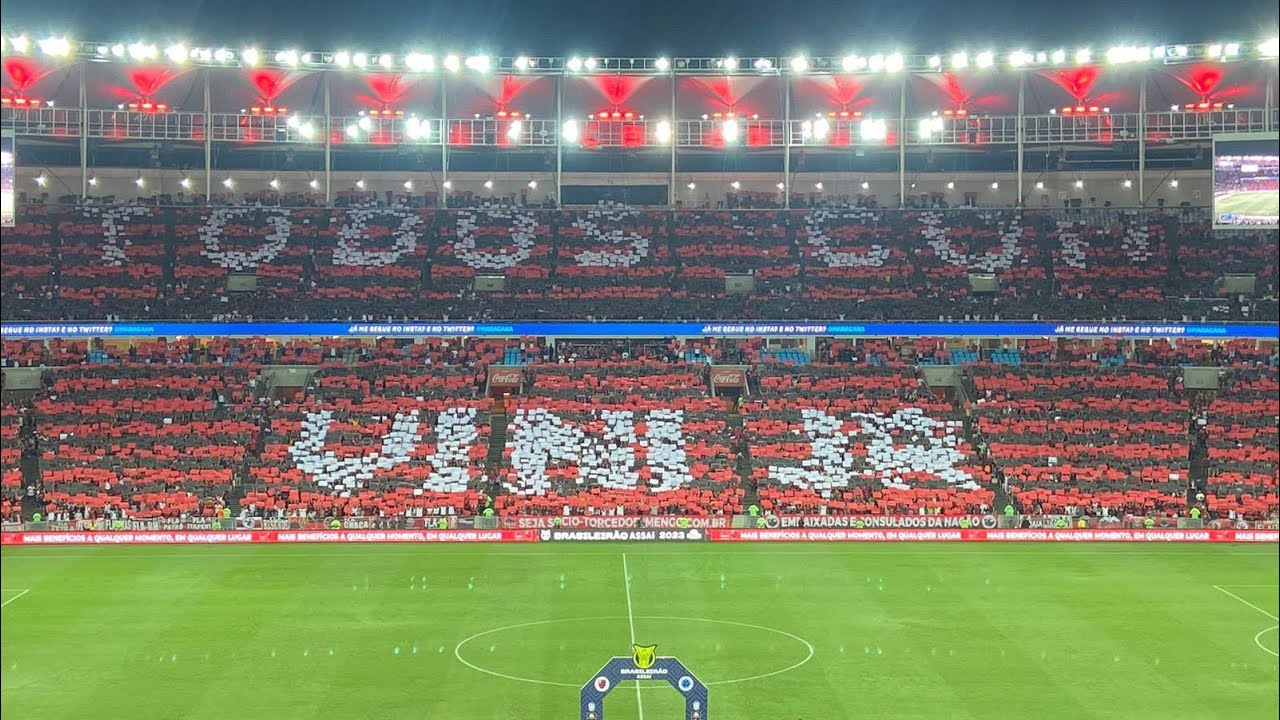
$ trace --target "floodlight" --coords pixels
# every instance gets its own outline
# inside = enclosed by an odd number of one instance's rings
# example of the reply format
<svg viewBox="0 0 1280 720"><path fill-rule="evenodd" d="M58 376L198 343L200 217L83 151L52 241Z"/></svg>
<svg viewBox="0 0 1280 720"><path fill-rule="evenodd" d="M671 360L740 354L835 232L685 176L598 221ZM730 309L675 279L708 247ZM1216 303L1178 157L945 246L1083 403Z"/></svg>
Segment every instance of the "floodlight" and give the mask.
<svg viewBox="0 0 1280 720"><path fill-rule="evenodd" d="M1076 180L1074 184L1075 188L1079 189L1083 188L1084 184L1083 180Z"/></svg>
<svg viewBox="0 0 1280 720"><path fill-rule="evenodd" d="M976 58L976 63L979 68L991 68L994 64L994 53L990 51L985 51L978 54Z"/></svg>
<svg viewBox="0 0 1280 720"><path fill-rule="evenodd" d="M738 68L739 64L738 58L731 56L722 59L722 67L727 70L734 70Z"/></svg>
<svg viewBox="0 0 1280 720"><path fill-rule="evenodd" d="M581 58L573 57L566 62L566 68L572 72L580 72L583 66L583 62Z"/></svg>
<svg viewBox="0 0 1280 720"><path fill-rule="evenodd" d="M536 180L530 180L527 184L527 186L531 189L537 189L538 184Z"/></svg>
<svg viewBox="0 0 1280 720"><path fill-rule="evenodd" d="M1051 62L1056 65L1065 63L1066 59L1066 51L1062 49L1054 50L1051 56Z"/></svg>
<svg viewBox="0 0 1280 720"><path fill-rule="evenodd" d="M164 52L167 58L172 62L179 64L184 63L188 58L188 52L185 46L181 44L176 44L166 48Z"/></svg>
<svg viewBox="0 0 1280 720"><path fill-rule="evenodd" d="M572 144L577 143L580 137L578 125L575 120L565 120L562 126L561 135L564 142Z"/></svg>
<svg viewBox="0 0 1280 720"><path fill-rule="evenodd" d="M864 191L865 190L869 189L870 185L869 181L864 181L861 183L861 187Z"/></svg>
<svg viewBox="0 0 1280 720"><path fill-rule="evenodd" d="M899 53L894 53L886 56L884 67L885 71L890 73L902 71L905 66L905 61L903 55Z"/></svg>
<svg viewBox="0 0 1280 720"><path fill-rule="evenodd" d="M991 185L991 189L994 190L998 190L999 188L999 183L997 182L992 182Z"/></svg>
<svg viewBox="0 0 1280 720"><path fill-rule="evenodd" d="M803 73L809 68L809 62L804 56L796 56L791 59L789 63L792 72L797 73Z"/></svg>
<svg viewBox="0 0 1280 720"><path fill-rule="evenodd" d="M951 58L951 66L956 69L962 69L968 66L969 60L966 53L959 52L953 54Z"/></svg>
<svg viewBox="0 0 1280 720"><path fill-rule="evenodd" d="M598 65L598 61L594 58L590 57L584 60L584 68L588 71L592 71L596 69Z"/></svg>
<svg viewBox="0 0 1280 720"><path fill-rule="evenodd" d="M659 120L655 126L655 138L660 144L665 144L671 141L672 137L672 128L669 120Z"/></svg>
<svg viewBox="0 0 1280 720"><path fill-rule="evenodd" d="M158 50L155 45L140 42L136 42L129 45L127 49L130 57L140 61L155 59L158 54Z"/></svg>
<svg viewBox="0 0 1280 720"><path fill-rule="evenodd" d="M657 71L666 72L670 67L670 61L664 57L660 57L655 60L654 66Z"/></svg>
<svg viewBox="0 0 1280 720"><path fill-rule="evenodd" d="M696 189L696 183L694 182L690 182L687 184L687 188L692 191Z"/></svg>
<svg viewBox="0 0 1280 720"><path fill-rule="evenodd" d="M251 67L257 65L259 61L259 52L254 48L248 48L241 52L240 57L245 64Z"/></svg>
<svg viewBox="0 0 1280 720"><path fill-rule="evenodd" d="M519 142L524 124L518 120L514 121L510 122L505 136L512 142Z"/></svg>
<svg viewBox="0 0 1280 720"><path fill-rule="evenodd" d="M739 126L735 120L730 119L722 122L722 139L727 144L731 144L737 142L739 135Z"/></svg>
<svg viewBox="0 0 1280 720"><path fill-rule="evenodd" d="M35 179L36 184L42 188L47 186L48 180L47 176L44 174L39 174Z"/></svg>
<svg viewBox="0 0 1280 720"><path fill-rule="evenodd" d="M528 57L524 56L518 56L513 62L513 66L516 70L523 71L528 69L530 65L530 61Z"/></svg>
<svg viewBox="0 0 1280 720"><path fill-rule="evenodd" d="M490 68L490 57L482 55L466 57L465 66L472 71L482 73L488 72Z"/></svg>
<svg viewBox="0 0 1280 720"><path fill-rule="evenodd" d="M365 189L366 185L365 181L362 179L358 179L355 184L358 189L363 190Z"/></svg>
<svg viewBox="0 0 1280 720"><path fill-rule="evenodd" d="M319 185L319 180L312 178L308 183L309 187L313 190L318 189Z"/></svg>
<svg viewBox="0 0 1280 720"><path fill-rule="evenodd" d="M483 184L483 187L488 190L492 190L494 184L491 179L487 179Z"/></svg>
<svg viewBox="0 0 1280 720"><path fill-rule="evenodd" d="M391 70L394 66L394 55L384 53L377 57L377 64L387 70Z"/></svg>
<svg viewBox="0 0 1280 720"><path fill-rule="evenodd" d="M30 49L30 40L24 35L20 35L10 40L10 44L14 51L19 54L25 54Z"/></svg>
<svg viewBox="0 0 1280 720"><path fill-rule="evenodd" d="M1078 64L1086 64L1091 62L1091 51L1087 48L1081 48L1076 50L1075 57L1075 62Z"/></svg>
<svg viewBox="0 0 1280 720"><path fill-rule="evenodd" d="M39 45L41 52L52 57L63 57L69 55L71 51L71 43L64 37L52 37L39 41Z"/></svg>
<svg viewBox="0 0 1280 720"><path fill-rule="evenodd" d="M861 139L869 141L879 141L884 140L887 136L887 126L884 120L880 119L865 119L860 122L859 132Z"/></svg>
<svg viewBox="0 0 1280 720"><path fill-rule="evenodd" d="M1045 186L1044 182L1042 181L1036 181L1035 186L1036 190L1044 190Z"/></svg>
<svg viewBox="0 0 1280 720"><path fill-rule="evenodd" d="M737 190L741 188L741 184L739 181L735 180L730 183L730 186L735 190Z"/></svg>
<svg viewBox="0 0 1280 720"><path fill-rule="evenodd" d="M1258 52L1263 56L1273 58L1280 56L1280 38L1274 37L1258 44Z"/></svg>
<svg viewBox="0 0 1280 720"><path fill-rule="evenodd" d="M828 121L820 118L812 123L812 134L814 139L820 141L825 141L829 134L830 126Z"/></svg>
<svg viewBox="0 0 1280 720"><path fill-rule="evenodd" d="M940 68L942 64L942 60L940 56L936 55L933 55L928 58L927 63L930 68L935 69Z"/></svg>
<svg viewBox="0 0 1280 720"><path fill-rule="evenodd" d="M280 181L276 178L272 178L268 184L273 190L278 190L280 186Z"/></svg>
<svg viewBox="0 0 1280 720"><path fill-rule="evenodd" d="M414 186L412 180L406 180L402 185L406 191L412 191Z"/></svg>
<svg viewBox="0 0 1280 720"><path fill-rule="evenodd" d="M446 69L452 72L457 72L461 66L461 61L457 55L450 54L445 57L443 63Z"/></svg>
<svg viewBox="0 0 1280 720"><path fill-rule="evenodd" d="M179 181L179 185L184 189L190 189L192 182L189 177L184 177Z"/></svg>
<svg viewBox="0 0 1280 720"><path fill-rule="evenodd" d="M226 177L222 182L223 186L228 189L232 189L234 186L234 180L230 177Z"/></svg>

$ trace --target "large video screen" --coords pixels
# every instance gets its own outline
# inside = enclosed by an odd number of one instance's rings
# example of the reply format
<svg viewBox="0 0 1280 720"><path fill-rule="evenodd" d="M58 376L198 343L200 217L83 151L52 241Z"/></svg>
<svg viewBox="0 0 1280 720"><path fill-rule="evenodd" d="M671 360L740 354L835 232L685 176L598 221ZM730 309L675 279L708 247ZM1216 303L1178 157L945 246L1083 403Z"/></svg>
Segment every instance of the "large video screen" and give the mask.
<svg viewBox="0 0 1280 720"><path fill-rule="evenodd" d="M1215 229L1280 229L1280 134L1252 133L1237 135L1215 136L1213 147L1213 208Z"/></svg>
<svg viewBox="0 0 1280 720"><path fill-rule="evenodd" d="M0 138L0 227L13 227L15 223L15 173L16 161L14 147L14 136L9 132L5 132Z"/></svg>

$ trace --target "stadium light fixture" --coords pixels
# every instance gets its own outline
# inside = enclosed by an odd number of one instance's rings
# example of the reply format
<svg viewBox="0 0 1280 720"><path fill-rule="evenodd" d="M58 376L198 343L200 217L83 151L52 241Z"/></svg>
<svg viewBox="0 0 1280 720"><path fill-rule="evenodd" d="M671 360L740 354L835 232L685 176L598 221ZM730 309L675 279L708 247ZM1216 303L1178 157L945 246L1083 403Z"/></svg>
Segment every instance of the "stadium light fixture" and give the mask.
<svg viewBox="0 0 1280 720"><path fill-rule="evenodd" d="M1083 180L1076 180L1074 184L1075 188L1077 189L1081 189L1085 186Z"/></svg>
<svg viewBox="0 0 1280 720"><path fill-rule="evenodd" d="M47 186L48 181L48 177L42 173L35 178L35 182L39 187L43 188Z"/></svg>
<svg viewBox="0 0 1280 720"><path fill-rule="evenodd" d="M730 183L730 187L735 190L739 190L741 187L741 182L735 180Z"/></svg>
<svg viewBox="0 0 1280 720"><path fill-rule="evenodd" d="M146 182L144 177L139 176L135 179L134 184L139 188L145 188Z"/></svg>
<svg viewBox="0 0 1280 720"><path fill-rule="evenodd" d="M691 191L696 190L696 186L697 187L696 183L692 181L688 183L686 187Z"/></svg>
<svg viewBox="0 0 1280 720"><path fill-rule="evenodd" d="M955 183L953 182L948 182L946 185L946 189L949 190L954 190L955 188Z"/></svg>
<svg viewBox="0 0 1280 720"><path fill-rule="evenodd" d="M806 72L809 67L809 60L803 56L794 56L789 62L790 67L792 72L798 74Z"/></svg>
<svg viewBox="0 0 1280 720"><path fill-rule="evenodd" d="M235 57L234 53L230 50L226 48L220 48L213 52L213 58L216 62L223 63L227 63L233 61Z"/></svg>
<svg viewBox="0 0 1280 720"><path fill-rule="evenodd" d="M772 70L774 66L773 61L767 58L758 58L753 64L756 70L763 72L767 72Z"/></svg>
<svg viewBox="0 0 1280 720"><path fill-rule="evenodd" d="M411 180L406 180L401 186L407 191L412 191L414 186L413 181Z"/></svg>
<svg viewBox="0 0 1280 720"><path fill-rule="evenodd" d="M820 118L812 123L812 135L814 139L821 142L826 140L830 131L830 124L826 119Z"/></svg>
<svg viewBox="0 0 1280 720"><path fill-rule="evenodd" d="M405 122L405 129L406 137L411 140L420 141L429 139L430 135L430 126L428 122L415 117L410 117Z"/></svg>
<svg viewBox="0 0 1280 720"><path fill-rule="evenodd" d="M377 64L385 70L391 70L394 66L394 55L387 53L385 53L378 56L377 60Z"/></svg>
<svg viewBox="0 0 1280 720"><path fill-rule="evenodd" d="M575 57L571 57L566 62L566 68L571 72L580 72L583 66L583 62L581 58Z"/></svg>
<svg viewBox="0 0 1280 720"><path fill-rule="evenodd" d="M477 55L467 57L464 63L466 67L474 72L481 73L485 73L489 72L491 65L491 59L485 55Z"/></svg>
<svg viewBox="0 0 1280 720"><path fill-rule="evenodd" d="M1045 183L1042 181L1037 181L1035 184L1035 189L1037 190L1041 190L1041 191L1045 189Z"/></svg>
<svg viewBox="0 0 1280 720"><path fill-rule="evenodd" d="M823 182L819 181L814 184L814 189L819 192L822 192L824 189Z"/></svg>
<svg viewBox="0 0 1280 720"><path fill-rule="evenodd" d="M860 122L859 131L860 137L865 141L882 141L886 139L887 135L887 126L884 120L880 119L865 119Z"/></svg>
<svg viewBox="0 0 1280 720"><path fill-rule="evenodd" d="M523 124L520 120L516 120L509 123L506 133L507 139L513 143L517 143L520 141L523 128Z"/></svg>
<svg viewBox="0 0 1280 720"><path fill-rule="evenodd" d="M1008 61L1011 67L1019 68L1024 66L1029 63L1032 58L1030 54L1023 50L1017 50L1011 53L1010 53Z"/></svg>
<svg viewBox="0 0 1280 720"><path fill-rule="evenodd" d="M446 190L451 190L454 186L450 180L446 180L442 183L442 187Z"/></svg>
<svg viewBox="0 0 1280 720"><path fill-rule="evenodd" d="M996 181L991 183L991 189L994 190L998 190L999 188L999 183L1000 182Z"/></svg>
<svg viewBox="0 0 1280 720"><path fill-rule="evenodd" d="M523 55L517 57L513 62L513 67L519 71L524 71L528 69L530 65L530 61L528 57Z"/></svg>
<svg viewBox="0 0 1280 720"><path fill-rule="evenodd" d="M665 72L669 70L670 66L670 60L665 57L660 57L655 60L655 69L661 72Z"/></svg>
<svg viewBox="0 0 1280 720"><path fill-rule="evenodd" d="M537 180L530 180L527 184L527 188L536 190L538 186Z"/></svg>
<svg viewBox="0 0 1280 720"><path fill-rule="evenodd" d="M30 48L30 40L24 35L19 35L11 39L9 43L15 53L20 54L24 54L28 52Z"/></svg>
<svg viewBox="0 0 1280 720"><path fill-rule="evenodd" d="M88 183L91 187L95 187L98 185L98 181L96 177L92 176L88 179Z"/></svg>
<svg viewBox="0 0 1280 720"><path fill-rule="evenodd" d="M782 182L778 182L775 186L777 190L782 191L786 190L785 189L785 184Z"/></svg>
<svg viewBox="0 0 1280 720"><path fill-rule="evenodd" d="M1067 55L1065 50L1061 49L1053 51L1050 57L1050 61L1055 65L1065 64Z"/></svg>
<svg viewBox="0 0 1280 720"><path fill-rule="evenodd" d="M1175 188L1179 187L1179 180L1176 178L1174 178L1170 180L1170 187Z"/></svg>
<svg viewBox="0 0 1280 720"><path fill-rule="evenodd" d="M227 176L222 182L223 186L228 189L233 189L235 184L233 178Z"/></svg>
<svg viewBox="0 0 1280 720"><path fill-rule="evenodd" d="M129 45L127 49L130 57L135 60L140 61L155 60L158 56L158 48L153 44L140 42L136 42Z"/></svg>
<svg viewBox="0 0 1280 720"><path fill-rule="evenodd" d="M355 184L358 189L363 190L366 188L366 183L364 179L358 179Z"/></svg>
<svg viewBox="0 0 1280 720"><path fill-rule="evenodd" d="M883 55L879 54L874 54L868 58L868 65L869 69L875 72L880 72L884 70L885 64L885 59Z"/></svg>
<svg viewBox="0 0 1280 720"><path fill-rule="evenodd" d="M592 57L588 57L583 61L583 65L586 71L594 71L598 66L598 61Z"/></svg>
<svg viewBox="0 0 1280 720"><path fill-rule="evenodd" d="M969 59L967 54L962 52L956 52L951 57L951 67L954 69L962 69L967 67L969 63Z"/></svg>
<svg viewBox="0 0 1280 720"><path fill-rule="evenodd" d="M252 67L257 65L260 59L258 50L255 48L248 48L241 51L240 56L245 65Z"/></svg>
<svg viewBox="0 0 1280 720"><path fill-rule="evenodd" d="M721 62L721 66L726 70L736 70L739 66L739 61L737 57L731 56L724 58Z"/></svg>
<svg viewBox="0 0 1280 720"><path fill-rule="evenodd" d="M372 127L372 120L367 116L359 118L356 124L360 130L367 132L371 131Z"/></svg>
<svg viewBox="0 0 1280 720"><path fill-rule="evenodd" d="M856 72L867 68L869 62L866 58L856 55L849 55L842 58L841 63L842 69L846 72Z"/></svg>
<svg viewBox="0 0 1280 720"><path fill-rule="evenodd" d="M297 66L299 62L299 53L295 50L288 50L275 53L275 62L292 67Z"/></svg>
<svg viewBox="0 0 1280 720"><path fill-rule="evenodd" d="M935 70L940 68L942 64L942 58L937 55L932 55L927 59L927 63L930 68Z"/></svg>
<svg viewBox="0 0 1280 720"><path fill-rule="evenodd" d="M1123 184L1123 187L1127 189L1132 187L1132 181L1129 179L1125 179L1122 184Z"/></svg>
<svg viewBox="0 0 1280 720"><path fill-rule="evenodd" d="M1259 43L1258 48L1259 53L1264 57L1273 58L1280 57L1280 37L1274 37Z"/></svg>
<svg viewBox="0 0 1280 720"><path fill-rule="evenodd" d="M730 119L722 122L721 127L722 140L727 144L733 144L738 141L740 133L740 129L736 120Z"/></svg>
<svg viewBox="0 0 1280 720"><path fill-rule="evenodd" d="M940 133L944 130L944 120L940 117L929 117L920 119L918 126L918 133L921 137L928 138L935 134Z"/></svg>
<svg viewBox="0 0 1280 720"><path fill-rule="evenodd" d="M319 186L319 181L313 178L308 182L308 186L313 190L317 190Z"/></svg>
<svg viewBox="0 0 1280 720"><path fill-rule="evenodd" d="M1090 63L1092 59L1092 54L1090 49L1086 48L1081 48L1076 50L1074 58L1076 63L1081 65Z"/></svg>
<svg viewBox="0 0 1280 720"><path fill-rule="evenodd" d="M866 190L870 189L870 183L867 181L863 181L861 184L861 189Z"/></svg>
<svg viewBox="0 0 1280 720"><path fill-rule="evenodd" d="M578 142L580 135L578 124L576 120L570 119L562 123L561 134L561 138L565 143L574 144Z"/></svg>
<svg viewBox="0 0 1280 720"><path fill-rule="evenodd" d="M445 69L451 72L458 72L461 66L461 60L457 55L451 54L445 57L443 61L443 65Z"/></svg>
<svg viewBox="0 0 1280 720"><path fill-rule="evenodd" d="M268 182L269 187L275 190L279 190L281 184L278 178L273 178Z"/></svg>
<svg viewBox="0 0 1280 720"><path fill-rule="evenodd" d="M188 177L184 177L180 179L179 184L183 189L190 189L192 184L192 180Z"/></svg>
<svg viewBox="0 0 1280 720"><path fill-rule="evenodd" d="M1233 58L1239 56L1241 47L1240 43L1228 43L1224 48L1224 57Z"/></svg>
<svg viewBox="0 0 1280 720"><path fill-rule="evenodd" d="M64 57L70 54L71 50L71 43L64 37L51 37L39 41L39 46L42 53L52 57Z"/></svg>
<svg viewBox="0 0 1280 720"><path fill-rule="evenodd" d="M363 52L357 52L352 55L352 65L358 68L363 68L368 64L369 60L368 55Z"/></svg>
<svg viewBox="0 0 1280 720"><path fill-rule="evenodd" d="M494 186L492 179L488 179L483 183L483 187L487 190L492 190Z"/></svg>
<svg viewBox="0 0 1280 720"><path fill-rule="evenodd" d="M991 51L982 51L976 57L976 63L979 68L984 69L990 68L994 65L995 57L994 53Z"/></svg>
<svg viewBox="0 0 1280 720"><path fill-rule="evenodd" d="M357 124L353 123L349 124L345 127L345 133L349 138L354 139L358 138L360 130Z"/></svg>
<svg viewBox="0 0 1280 720"><path fill-rule="evenodd" d="M672 141L672 127L669 121L664 119L657 122L655 126L655 138L659 144L666 144Z"/></svg>
<svg viewBox="0 0 1280 720"><path fill-rule="evenodd" d="M351 52L344 50L339 50L333 56L333 65L339 68L348 68L351 64Z"/></svg>
<svg viewBox="0 0 1280 720"><path fill-rule="evenodd" d="M894 73L902 71L905 67L905 61L904 56L900 53L892 53L886 57L884 68L886 72Z"/></svg>

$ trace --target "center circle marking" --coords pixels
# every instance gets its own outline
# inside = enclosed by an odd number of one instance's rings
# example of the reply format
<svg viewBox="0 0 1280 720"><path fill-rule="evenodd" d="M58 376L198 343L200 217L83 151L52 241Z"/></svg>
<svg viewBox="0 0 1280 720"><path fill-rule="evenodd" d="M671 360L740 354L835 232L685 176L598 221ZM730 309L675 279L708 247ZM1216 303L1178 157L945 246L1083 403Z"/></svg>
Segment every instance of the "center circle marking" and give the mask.
<svg viewBox="0 0 1280 720"><path fill-rule="evenodd" d="M1280 627L1280 626L1272 626L1262 630L1255 635L1254 640L1255 644L1260 648L1271 655L1280 657L1280 653L1272 649L1263 643L1263 636L1269 633L1276 632Z"/></svg>
<svg viewBox="0 0 1280 720"><path fill-rule="evenodd" d="M734 621L700 618L668 616L601 616L595 617L542 620L516 624L482 631L460 641L454 648L454 657L464 665L481 673L513 681L550 686L580 688L582 684L537 679L512 675L491 670L472 663L462 656L461 651L464 646L480 638L507 631L552 624L609 620L660 620L690 622L702 622L744 628L776 634L793 640L803 645L807 651L806 656L798 662L779 670L738 678L705 682L707 686L727 685L758 680L782 674L799 668L809 662L815 655L815 648L810 642L799 636L776 628Z"/></svg>

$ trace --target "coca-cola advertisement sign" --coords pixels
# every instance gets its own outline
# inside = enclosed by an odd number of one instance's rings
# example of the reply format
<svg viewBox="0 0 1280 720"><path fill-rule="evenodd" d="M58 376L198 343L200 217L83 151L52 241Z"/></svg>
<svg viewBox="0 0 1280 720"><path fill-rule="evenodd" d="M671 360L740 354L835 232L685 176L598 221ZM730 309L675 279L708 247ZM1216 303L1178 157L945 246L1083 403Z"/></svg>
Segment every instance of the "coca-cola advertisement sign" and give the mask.
<svg viewBox="0 0 1280 720"><path fill-rule="evenodd" d="M743 387L745 384L745 372L740 369L733 369L713 368L710 377L712 387Z"/></svg>
<svg viewBox="0 0 1280 720"><path fill-rule="evenodd" d="M522 385L523 373L520 367L502 366L489 366L488 371L488 383L490 387L511 388L518 388Z"/></svg>
<svg viewBox="0 0 1280 720"><path fill-rule="evenodd" d="M501 517L502 528L519 529L550 529L554 528L575 529L656 529L727 528L732 526L732 516L619 516L529 516Z"/></svg>

